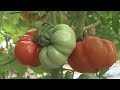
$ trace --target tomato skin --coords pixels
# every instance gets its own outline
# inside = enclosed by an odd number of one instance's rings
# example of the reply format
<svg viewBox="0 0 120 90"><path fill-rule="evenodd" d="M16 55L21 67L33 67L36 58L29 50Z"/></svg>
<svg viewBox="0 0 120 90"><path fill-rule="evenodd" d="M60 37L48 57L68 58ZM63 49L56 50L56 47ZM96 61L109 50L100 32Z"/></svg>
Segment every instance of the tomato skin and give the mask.
<svg viewBox="0 0 120 90"><path fill-rule="evenodd" d="M82 41L77 42L77 43L76 47L72 53L69 57L68 62L71 67L72 69L73 67L73 70L83 73L95 73L99 71L100 70L107 68L111 66L115 63L116 59L116 55L117 53L116 48L114 44L108 40L101 39L97 37L93 36L88 36Z"/></svg>
<svg viewBox="0 0 120 90"><path fill-rule="evenodd" d="M34 35L36 31L37 30L31 30L27 32L26 31L25 35L22 36L18 41L18 42L15 47L14 51L16 59L22 64L24 65L28 65L32 67L36 67L40 65L41 64L40 61L39 57L39 53L41 49L42 48L38 46L34 41Z"/></svg>
<svg viewBox="0 0 120 90"><path fill-rule="evenodd" d="M41 64L39 58L39 53L41 50L41 48L37 48L35 56L35 60L31 61L33 62L29 64L31 67L35 67L40 65Z"/></svg>
<svg viewBox="0 0 120 90"><path fill-rule="evenodd" d="M16 56L18 60L20 60L21 63L27 65L25 64L31 63L35 56L35 53L37 49L37 47L33 42L27 41L28 42L24 41L22 41L18 43L15 48L15 56Z"/></svg>
<svg viewBox="0 0 120 90"><path fill-rule="evenodd" d="M37 31L34 29L30 30L29 31L24 34L26 35L30 35L28 36L34 37L34 33Z"/></svg>
<svg viewBox="0 0 120 90"><path fill-rule="evenodd" d="M25 34L30 36L34 38L34 35L37 30L35 29L31 29L33 30L30 30L27 32ZM38 30L38 35L40 35L40 32Z"/></svg>
<svg viewBox="0 0 120 90"><path fill-rule="evenodd" d="M33 41L33 38L31 36L27 35L23 35L18 41L18 42L23 41Z"/></svg>
<svg viewBox="0 0 120 90"><path fill-rule="evenodd" d="M24 34L26 35L24 35L20 38L18 42L23 41L30 41L34 42L34 35L37 30L33 29L34 30L29 30L29 31ZM40 35L40 32L38 32L38 35Z"/></svg>

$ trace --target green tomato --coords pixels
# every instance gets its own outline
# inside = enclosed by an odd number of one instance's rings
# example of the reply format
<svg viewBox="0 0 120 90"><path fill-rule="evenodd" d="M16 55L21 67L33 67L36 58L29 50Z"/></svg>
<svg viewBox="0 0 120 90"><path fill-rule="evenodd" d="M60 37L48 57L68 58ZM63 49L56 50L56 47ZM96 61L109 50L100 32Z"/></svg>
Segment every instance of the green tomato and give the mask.
<svg viewBox="0 0 120 90"><path fill-rule="evenodd" d="M58 68L64 64L65 64L65 63L67 60L69 56L72 52L76 46L76 36L72 28L65 24L59 24L57 25L48 32L49 39L51 43L49 46L43 48L39 54L39 57L41 61L41 65L43 68L50 69L54 69Z"/></svg>

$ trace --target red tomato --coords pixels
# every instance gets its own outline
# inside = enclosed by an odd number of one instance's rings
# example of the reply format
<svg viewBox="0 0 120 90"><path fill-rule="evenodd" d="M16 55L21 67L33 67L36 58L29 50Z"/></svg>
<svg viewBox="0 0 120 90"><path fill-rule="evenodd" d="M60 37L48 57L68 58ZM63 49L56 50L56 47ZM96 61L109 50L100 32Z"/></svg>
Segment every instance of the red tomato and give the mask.
<svg viewBox="0 0 120 90"><path fill-rule="evenodd" d="M107 40L98 38L100 37L92 36L86 36L84 40L82 41L77 42L76 47L72 53L69 57L68 62L72 69L79 72L84 73L95 73L99 71L100 70L107 68L111 66L116 62L116 59L117 51L115 46L111 41Z"/></svg>
<svg viewBox="0 0 120 90"><path fill-rule="evenodd" d="M30 65L28 66L36 67L40 65L39 54L39 53L41 49L42 48L38 46L34 41L34 35L36 31L37 30L32 30L28 31L25 35L22 36L24 37L21 37L15 47L15 50L14 51L16 59L22 64L25 65ZM40 36L40 33L39 34Z"/></svg>

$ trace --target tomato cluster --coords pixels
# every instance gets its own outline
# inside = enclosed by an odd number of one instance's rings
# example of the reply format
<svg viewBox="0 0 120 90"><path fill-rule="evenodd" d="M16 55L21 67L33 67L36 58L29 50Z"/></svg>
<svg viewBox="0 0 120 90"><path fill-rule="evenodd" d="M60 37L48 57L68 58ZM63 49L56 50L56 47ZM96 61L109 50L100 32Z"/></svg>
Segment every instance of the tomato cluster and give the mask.
<svg viewBox="0 0 120 90"><path fill-rule="evenodd" d="M15 54L16 59L20 61L19 62L25 65L33 66L35 67L41 65L42 68L47 69L55 69L63 65L67 62L69 56L72 52L76 45L76 36L74 32L71 27L65 24L59 24L57 25L49 31L46 35L47 36L50 43L49 44L49 45L42 47L38 46L34 41L34 38L36 30L31 30L27 32L19 39L17 44L16 44L14 52ZM39 32L38 35L38 36L42 36ZM42 40L37 40L40 41Z"/></svg>
<svg viewBox="0 0 120 90"><path fill-rule="evenodd" d="M76 42L76 36L72 28L69 26L65 24L59 24L55 26L55 27L48 31L46 35L50 43L49 44L49 45L42 47L35 42L34 39L35 34L36 30L31 30L25 33L18 41L15 47L15 49L14 51L16 59L22 64L27 65L34 67L41 65L42 68L47 69L54 69L58 68L66 63L67 60L68 62L68 63L71 67L74 70L83 73L94 73L99 71L100 70L107 68L111 66L115 63L116 55L117 53L115 45L110 41L108 40L100 39L99 37L95 36L86 36L83 41L80 41ZM40 32L37 32L38 36L40 36Z"/></svg>

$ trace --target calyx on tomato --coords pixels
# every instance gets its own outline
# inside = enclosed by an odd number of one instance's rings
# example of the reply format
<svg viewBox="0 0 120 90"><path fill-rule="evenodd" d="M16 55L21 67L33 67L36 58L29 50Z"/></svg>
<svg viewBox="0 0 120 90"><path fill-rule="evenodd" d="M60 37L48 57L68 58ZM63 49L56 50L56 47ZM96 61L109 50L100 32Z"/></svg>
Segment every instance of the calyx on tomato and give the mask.
<svg viewBox="0 0 120 90"><path fill-rule="evenodd" d="M47 36L49 37L49 41L52 43L42 49L40 53L39 52L39 57L41 61L41 66L44 68L49 69L53 69L58 68L64 64L67 60L69 56L72 52L76 45L76 36L72 28L65 24L59 24L57 25L53 28L50 30L49 31Z"/></svg>
<svg viewBox="0 0 120 90"><path fill-rule="evenodd" d="M95 36L86 36L84 40L82 41L77 42L76 48L74 49L72 53L69 57L68 62L72 69L79 72L84 73L94 73L98 72L98 71L103 69L108 68L114 64L116 60L116 53L117 53L115 45L110 41L109 40L101 39Z"/></svg>
<svg viewBox="0 0 120 90"><path fill-rule="evenodd" d="M36 67L40 65L39 54L39 53L41 49L42 48L38 46L34 41L34 36L37 31L35 30L31 30L27 32L26 31L25 35L22 36L19 40L15 47L14 52L16 58L20 63L24 65L28 65L34 67ZM38 32L38 35L40 35L40 32Z"/></svg>

